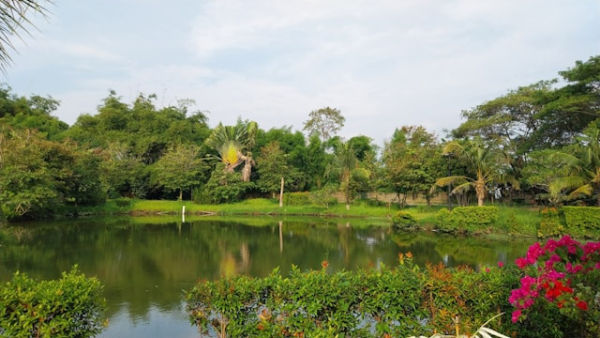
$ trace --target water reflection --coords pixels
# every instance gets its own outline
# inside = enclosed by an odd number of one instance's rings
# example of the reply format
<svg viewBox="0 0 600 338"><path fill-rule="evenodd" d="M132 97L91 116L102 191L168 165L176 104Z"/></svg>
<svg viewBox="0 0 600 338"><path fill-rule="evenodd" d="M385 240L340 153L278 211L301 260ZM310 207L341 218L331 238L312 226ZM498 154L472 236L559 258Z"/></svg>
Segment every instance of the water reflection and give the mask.
<svg viewBox="0 0 600 338"><path fill-rule="evenodd" d="M176 218L145 218L89 219L48 223L35 223L1 228L0 233L0 279L7 280L17 269L39 278L55 278L76 263L85 274L98 277L104 284L111 324L104 334L137 337L158 336L170 327L172 337L189 336L193 330L182 311L182 290L190 288L197 280L210 280L238 274L265 276L278 266L286 274L293 264L303 270L320 268L320 262L328 260L330 270L349 269L396 265L399 252L412 252L418 265L442 262L447 265L469 264L475 267L494 265L499 261L510 261L523 254L532 240L522 241L494 240L437 235L429 233L398 233L387 227L353 227L351 222L332 219L291 219L253 218L245 219L211 218L194 219L188 217L188 223Z"/></svg>

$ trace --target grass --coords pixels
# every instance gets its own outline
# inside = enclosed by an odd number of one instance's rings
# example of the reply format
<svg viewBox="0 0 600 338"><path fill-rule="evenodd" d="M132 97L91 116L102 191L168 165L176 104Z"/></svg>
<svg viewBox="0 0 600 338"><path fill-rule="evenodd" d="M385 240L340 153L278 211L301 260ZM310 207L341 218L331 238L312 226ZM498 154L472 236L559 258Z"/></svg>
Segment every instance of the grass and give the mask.
<svg viewBox="0 0 600 338"><path fill-rule="evenodd" d="M288 220L293 217L299 216L303 217L310 216L322 218L327 217L335 217L335 223L344 220L355 226L374 225L372 224L390 225L390 217L400 210L396 204L390 207L373 205L363 201L355 201L347 211L344 204L333 205L328 208L312 204L294 205L284 205L281 209L277 201L272 199L256 198L233 203L215 205L205 204L197 204L191 201L149 200L139 200L119 199L107 201L104 205L78 209L79 214L93 214L106 215L129 214L137 216L176 215L181 214L182 206L186 207L186 220L191 220L195 217L199 217L244 216L265 215L274 217L269 221ZM541 219L537 208L518 206L507 206L497 205L499 209L499 217L496 225L492 231L497 233L535 236ZM437 212L445 206L410 206L402 210L412 215L417 221L420 228L431 229L436 222ZM366 221L358 221L361 217Z"/></svg>

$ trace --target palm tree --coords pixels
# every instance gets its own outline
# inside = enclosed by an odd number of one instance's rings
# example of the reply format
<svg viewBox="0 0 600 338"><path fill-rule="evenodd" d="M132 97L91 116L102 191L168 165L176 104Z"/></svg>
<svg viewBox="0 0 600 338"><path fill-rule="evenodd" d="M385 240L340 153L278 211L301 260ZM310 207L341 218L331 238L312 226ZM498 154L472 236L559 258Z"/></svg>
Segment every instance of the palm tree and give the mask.
<svg viewBox="0 0 600 338"><path fill-rule="evenodd" d="M47 12L45 7L40 4L43 2L51 2L47 0L0 0L0 68L4 68L11 60L9 53L9 49L13 49L14 47L10 40L15 36L18 36L19 31L21 30L27 33L27 26L32 26L32 22L26 17L29 12L39 13L44 15Z"/></svg>
<svg viewBox="0 0 600 338"><path fill-rule="evenodd" d="M585 130L583 135L579 138L575 151L571 152L567 152L563 151L554 153L553 156L559 158L565 162L569 172L567 176L558 178L553 184L563 189L570 188L575 188L567 197L567 199L572 199L584 196L591 197L596 195L596 204L600 207L600 129L596 126L591 126Z"/></svg>
<svg viewBox="0 0 600 338"><path fill-rule="evenodd" d="M220 123L213 131L206 141L206 144L217 151L220 159L225 166L224 171L232 173L237 166L244 162L244 167L242 170L242 180L249 183L252 168L255 164L252 155L250 151L255 144L256 134L258 127L256 122L246 122L238 121L236 125L232 126L224 126Z"/></svg>
<svg viewBox="0 0 600 338"><path fill-rule="evenodd" d="M463 193L473 188L476 194L478 202L478 206L483 206L485 197L490 184L502 178L503 174L502 168L507 164L508 157L504 156L498 147L494 144L485 144L479 138L466 143L464 145L456 141L452 141L446 144L443 149L443 155L452 155L464 161L473 171L473 175L469 176L465 175L449 176L440 178L436 180L435 185L441 187L452 185L457 185L451 192L451 194Z"/></svg>

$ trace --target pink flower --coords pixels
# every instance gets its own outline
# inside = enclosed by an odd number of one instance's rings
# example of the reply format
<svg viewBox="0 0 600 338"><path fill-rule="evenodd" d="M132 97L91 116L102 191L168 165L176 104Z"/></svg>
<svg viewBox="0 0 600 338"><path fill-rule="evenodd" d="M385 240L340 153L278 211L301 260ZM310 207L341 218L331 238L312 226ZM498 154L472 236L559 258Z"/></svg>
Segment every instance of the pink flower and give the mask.
<svg viewBox="0 0 600 338"><path fill-rule="evenodd" d="M497 264L499 268L502 268L504 265L505 264L501 261L497 261L499 262Z"/></svg>
<svg viewBox="0 0 600 338"><path fill-rule="evenodd" d="M525 268L528 265L526 260L523 258L518 258L515 260L515 264L521 269Z"/></svg>
<svg viewBox="0 0 600 338"><path fill-rule="evenodd" d="M513 310L512 317L512 322L515 323L519 320L520 317L522 312L520 311L522 310L515 310L514 312Z"/></svg>
<svg viewBox="0 0 600 338"><path fill-rule="evenodd" d="M490 268L488 267L486 267L485 270L486 273L489 273L490 272Z"/></svg>

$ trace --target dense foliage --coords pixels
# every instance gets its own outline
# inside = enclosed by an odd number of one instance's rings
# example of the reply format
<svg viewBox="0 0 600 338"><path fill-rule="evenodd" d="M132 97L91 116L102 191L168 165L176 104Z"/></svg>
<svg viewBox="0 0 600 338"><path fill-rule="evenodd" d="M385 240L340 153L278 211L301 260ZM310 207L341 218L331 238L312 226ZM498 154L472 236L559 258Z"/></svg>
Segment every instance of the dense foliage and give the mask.
<svg viewBox="0 0 600 338"><path fill-rule="evenodd" d="M211 129L203 112L194 108L194 101L184 99L172 106L156 107L156 95L140 95L129 105L112 90L101 104L96 115L83 114L71 127L51 115L60 105L56 100L39 96L19 97L6 88L0 89L0 168L3 172L0 193L5 218L39 217L62 211L66 207L100 203L106 198L189 199L207 203L231 202L250 197L274 197L279 191L283 177L285 193L309 191L319 204L328 205L333 193L350 208L356 198L366 198L369 192L384 192L396 196L391 200L403 208L408 198L422 198L428 203L441 191L448 194L448 203L464 206L475 203L481 206L491 201L546 204L557 207L566 204L599 205L600 198L600 56L595 56L559 73L564 82L550 80L519 88L464 112L465 122L442 139L420 126L400 126L380 150L368 136L360 135L344 139L336 135L346 120L339 109L328 107L312 111L304 126L307 135L285 126L264 131L257 122L239 119L234 125L219 124Z"/></svg>
<svg viewBox="0 0 600 338"><path fill-rule="evenodd" d="M47 281L36 281L21 273L15 273L12 280L0 286L0 337L87 337L97 335L104 326L103 318L104 314L104 300L102 296L102 286L97 279L86 277L75 268L68 273L64 273L60 279Z"/></svg>

